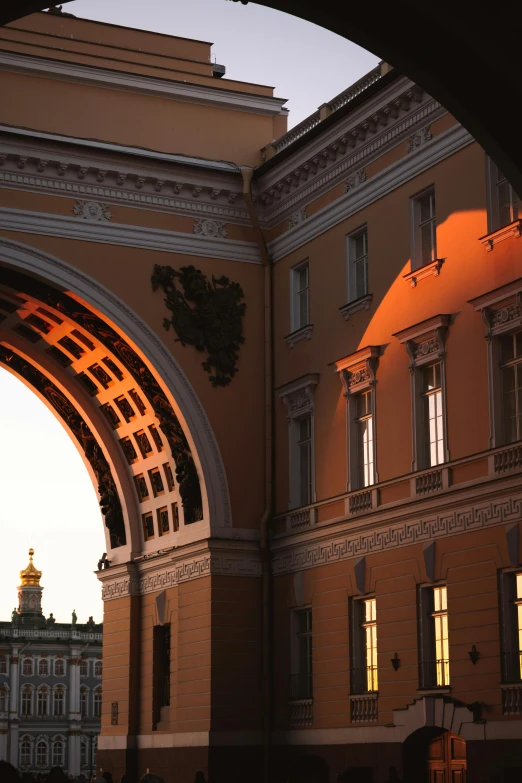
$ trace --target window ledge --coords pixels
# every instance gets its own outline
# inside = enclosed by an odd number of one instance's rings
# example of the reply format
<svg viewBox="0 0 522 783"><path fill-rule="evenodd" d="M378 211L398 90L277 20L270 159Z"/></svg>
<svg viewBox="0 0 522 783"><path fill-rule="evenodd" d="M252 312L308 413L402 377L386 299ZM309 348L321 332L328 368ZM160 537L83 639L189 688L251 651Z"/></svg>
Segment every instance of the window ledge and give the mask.
<svg viewBox="0 0 522 783"><path fill-rule="evenodd" d="M369 310L371 302L372 302L373 294L368 294L364 296L350 302L339 308L340 312L344 315L345 320L349 320L351 315L359 311L365 310Z"/></svg>
<svg viewBox="0 0 522 783"><path fill-rule="evenodd" d="M293 348L295 344L303 340L310 340L312 334L313 328L313 324L309 324L301 328L292 332L284 338L290 348Z"/></svg>
<svg viewBox="0 0 522 783"><path fill-rule="evenodd" d="M409 283L412 288L416 287L417 283L422 279L433 276L438 276L445 259L441 258L423 266L415 269L402 277Z"/></svg>
<svg viewBox="0 0 522 783"><path fill-rule="evenodd" d="M485 249L489 252L493 249L494 245L513 236L519 238L522 234L522 219L519 219L503 227L478 239L483 245Z"/></svg>
<svg viewBox="0 0 522 783"><path fill-rule="evenodd" d="M429 695L431 694L435 695L444 694L449 694L452 692L452 688L449 686L435 687L425 688L421 688L417 689L417 693L423 696Z"/></svg>

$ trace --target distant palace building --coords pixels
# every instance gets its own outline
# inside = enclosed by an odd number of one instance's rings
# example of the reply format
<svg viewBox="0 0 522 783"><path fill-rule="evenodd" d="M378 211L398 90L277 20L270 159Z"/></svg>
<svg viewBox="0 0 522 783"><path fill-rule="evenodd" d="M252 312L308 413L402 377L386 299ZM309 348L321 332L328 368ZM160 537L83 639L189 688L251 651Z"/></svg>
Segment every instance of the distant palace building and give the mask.
<svg viewBox="0 0 522 783"><path fill-rule="evenodd" d="M77 624L74 610L71 624L55 622L52 612L46 620L42 612L41 572L33 564L34 550L29 549L29 566L20 572L19 605L13 612L11 621L0 622L0 759L7 760L21 770L46 772L53 766L62 766L67 773L88 775L95 767L97 737L100 731L102 659L102 625L94 623L92 616L86 624Z"/></svg>

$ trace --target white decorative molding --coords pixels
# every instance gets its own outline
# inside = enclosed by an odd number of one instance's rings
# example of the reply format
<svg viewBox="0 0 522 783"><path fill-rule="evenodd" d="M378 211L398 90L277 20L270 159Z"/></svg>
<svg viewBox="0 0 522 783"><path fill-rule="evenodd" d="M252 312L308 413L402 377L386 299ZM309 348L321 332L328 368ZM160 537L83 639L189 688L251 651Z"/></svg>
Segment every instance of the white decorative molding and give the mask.
<svg viewBox="0 0 522 783"><path fill-rule="evenodd" d="M431 143L422 147L373 176L354 191L350 191L316 212L291 232L286 232L281 236L269 243L269 251L274 261L282 258L381 198L446 158L474 142L473 137L462 126L456 125L435 137Z"/></svg>
<svg viewBox="0 0 522 783"><path fill-rule="evenodd" d="M522 493L490 499L480 499L468 505L455 506L455 498L451 497L447 506L441 509L442 499L437 495L438 509L412 517L410 510L407 518L397 522L389 521L377 529L373 515L367 515L360 523L359 530L353 530L354 522L353 517L342 524L344 532L321 531L320 527L313 530L313 538L302 542L298 540L278 539L273 542L272 568L275 576L317 567L331 563L354 559L362 556L432 541L436 539L465 533L469 530L478 530L519 521L522 515ZM308 538L309 534L305 532L300 535Z"/></svg>
<svg viewBox="0 0 522 783"><path fill-rule="evenodd" d="M297 343L303 340L310 340L312 335L313 329L313 324L309 324L291 333L284 338L289 348L293 348Z"/></svg>
<svg viewBox="0 0 522 783"><path fill-rule="evenodd" d="M108 205L100 202L90 201L77 201L72 210L75 215L87 220L102 221L110 220L112 218L112 214L108 208Z"/></svg>
<svg viewBox="0 0 522 783"><path fill-rule="evenodd" d="M350 302L339 308L340 312L344 315L345 320L348 321L353 314L360 311L365 310L369 310L372 300L374 294L368 294L364 296Z"/></svg>
<svg viewBox="0 0 522 783"><path fill-rule="evenodd" d="M362 390L375 386L378 361L381 354L381 346L367 346L341 359L335 361L333 364L342 384L345 396L349 396L360 393Z"/></svg>
<svg viewBox="0 0 522 783"><path fill-rule="evenodd" d="M519 329L522 324L522 277L503 286L486 293L469 301L476 311L481 312L486 328L486 333L489 338Z"/></svg>
<svg viewBox="0 0 522 783"><path fill-rule="evenodd" d="M218 221L211 219L199 218L194 220L194 226L193 228L194 234L212 238L217 237L226 238L227 236L226 226L225 222Z"/></svg>
<svg viewBox="0 0 522 783"><path fill-rule="evenodd" d="M208 105L224 109L274 116L288 113L283 107L287 100L265 95L228 90L222 86L209 87L184 81L177 81L84 65L79 63L66 62L12 52L3 51L0 55L0 70L39 75L70 82L101 86L106 88L144 94L181 101Z"/></svg>
<svg viewBox="0 0 522 783"><path fill-rule="evenodd" d="M367 180L367 175L365 169L361 169L352 175L345 181L344 186L344 193L347 193L357 188Z"/></svg>
<svg viewBox="0 0 522 783"><path fill-rule="evenodd" d="M306 208L301 208L295 212L290 216L289 223L289 230L296 227L309 217Z"/></svg>
<svg viewBox="0 0 522 783"><path fill-rule="evenodd" d="M432 140L433 136L429 125L418 131L410 137L408 141L407 152L408 154L412 152L424 144Z"/></svg>
<svg viewBox="0 0 522 783"><path fill-rule="evenodd" d="M519 238L522 234L522 219L518 219L512 223L486 235L478 239L489 253L494 247L498 243L512 237Z"/></svg>
<svg viewBox="0 0 522 783"><path fill-rule="evenodd" d="M410 359L410 368L419 367L434 361L441 361L444 357L446 333L450 322L450 316L446 314L440 314L393 334L406 348Z"/></svg>
<svg viewBox="0 0 522 783"><path fill-rule="evenodd" d="M148 228L128 224L79 221L75 218L53 214L11 209L0 207L0 228L25 233L60 237L79 240L154 250L160 252L175 253L259 264L263 263L257 243L235 240Z"/></svg>

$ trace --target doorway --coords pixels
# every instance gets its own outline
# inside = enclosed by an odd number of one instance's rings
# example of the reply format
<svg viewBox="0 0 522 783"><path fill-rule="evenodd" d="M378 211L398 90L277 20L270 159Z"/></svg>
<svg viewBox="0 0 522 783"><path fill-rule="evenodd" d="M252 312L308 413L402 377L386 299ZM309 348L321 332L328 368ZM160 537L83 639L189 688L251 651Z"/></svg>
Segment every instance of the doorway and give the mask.
<svg viewBox="0 0 522 783"><path fill-rule="evenodd" d="M403 747L404 775L405 783L466 783L466 742L456 734L437 727L425 727L415 732L407 738Z"/></svg>

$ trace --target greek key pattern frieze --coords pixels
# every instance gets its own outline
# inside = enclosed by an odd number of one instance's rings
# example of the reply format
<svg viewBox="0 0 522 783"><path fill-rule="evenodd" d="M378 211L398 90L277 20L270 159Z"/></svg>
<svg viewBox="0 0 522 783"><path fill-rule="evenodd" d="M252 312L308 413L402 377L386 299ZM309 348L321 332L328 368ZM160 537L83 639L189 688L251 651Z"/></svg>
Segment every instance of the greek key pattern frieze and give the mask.
<svg viewBox="0 0 522 783"><path fill-rule="evenodd" d="M476 505L446 513L395 524L375 530L340 536L328 541L318 542L310 542L294 548L290 551L276 551L273 556L272 567L274 574L283 574L316 567L333 562L350 559L383 551L425 542L440 538L518 521L522 518L522 495L514 497L480 503Z"/></svg>

